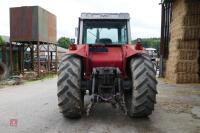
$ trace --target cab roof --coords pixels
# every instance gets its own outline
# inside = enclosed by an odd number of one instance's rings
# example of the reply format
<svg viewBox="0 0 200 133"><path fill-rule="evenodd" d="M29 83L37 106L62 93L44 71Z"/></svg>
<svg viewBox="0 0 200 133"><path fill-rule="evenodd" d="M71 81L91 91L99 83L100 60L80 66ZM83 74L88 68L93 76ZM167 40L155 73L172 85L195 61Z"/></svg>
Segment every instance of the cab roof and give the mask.
<svg viewBox="0 0 200 133"><path fill-rule="evenodd" d="M124 19L129 20L130 18L129 13L81 13L81 15L80 19Z"/></svg>

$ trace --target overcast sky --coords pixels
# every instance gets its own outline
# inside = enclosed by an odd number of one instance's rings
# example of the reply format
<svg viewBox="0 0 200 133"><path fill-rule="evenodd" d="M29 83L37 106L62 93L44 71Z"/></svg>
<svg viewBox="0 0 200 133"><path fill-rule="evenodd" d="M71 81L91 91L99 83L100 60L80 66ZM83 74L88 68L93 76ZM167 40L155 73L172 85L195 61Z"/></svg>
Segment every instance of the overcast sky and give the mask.
<svg viewBox="0 0 200 133"><path fill-rule="evenodd" d="M33 6L38 5L56 15L57 17L57 34L58 38L62 36L73 38L75 37L75 28L78 24L78 18L82 12L93 12L97 13L101 12L106 13L113 13L128 12L131 17L131 22L132 38L155 37L159 37L160 33L161 9L159 4L160 0L0 0L0 35L9 35L9 7L28 6Z"/></svg>

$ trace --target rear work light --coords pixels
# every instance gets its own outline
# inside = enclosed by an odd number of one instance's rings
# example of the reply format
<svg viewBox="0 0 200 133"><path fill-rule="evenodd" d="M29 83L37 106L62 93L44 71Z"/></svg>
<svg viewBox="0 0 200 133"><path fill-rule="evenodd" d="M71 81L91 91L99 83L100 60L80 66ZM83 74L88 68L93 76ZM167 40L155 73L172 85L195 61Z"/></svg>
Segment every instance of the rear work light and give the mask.
<svg viewBox="0 0 200 133"><path fill-rule="evenodd" d="M143 50L144 49L141 43L137 43L135 46L135 49L138 50Z"/></svg>
<svg viewBox="0 0 200 133"><path fill-rule="evenodd" d="M76 44L72 44L69 46L69 50L77 50L77 45Z"/></svg>

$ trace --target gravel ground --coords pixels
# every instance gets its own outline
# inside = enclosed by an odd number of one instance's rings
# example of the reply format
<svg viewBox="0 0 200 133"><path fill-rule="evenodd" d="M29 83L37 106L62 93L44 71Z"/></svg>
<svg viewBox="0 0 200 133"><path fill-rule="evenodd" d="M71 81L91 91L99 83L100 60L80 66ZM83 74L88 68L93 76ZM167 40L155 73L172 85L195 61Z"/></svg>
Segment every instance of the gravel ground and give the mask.
<svg viewBox="0 0 200 133"><path fill-rule="evenodd" d="M53 78L29 83L22 85L6 87L0 88L0 132L5 133L123 133L163 133L200 133L200 85L198 84L183 85L167 84L162 79L158 79L158 91L157 102L154 113L149 118L137 119L132 119L122 114L121 111L114 109L108 104L100 104L96 106L88 117L84 115L81 119L75 120L70 120L65 118L58 112L56 91L57 89L56 84L57 78ZM17 126L12 126L9 124L11 119L17 120Z"/></svg>

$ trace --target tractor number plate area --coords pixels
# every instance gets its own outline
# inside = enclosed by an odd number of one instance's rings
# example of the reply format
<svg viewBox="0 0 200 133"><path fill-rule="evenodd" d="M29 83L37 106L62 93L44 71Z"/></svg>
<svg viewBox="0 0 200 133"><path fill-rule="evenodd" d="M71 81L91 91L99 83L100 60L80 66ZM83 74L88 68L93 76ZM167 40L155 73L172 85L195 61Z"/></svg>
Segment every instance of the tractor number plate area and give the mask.
<svg viewBox="0 0 200 133"><path fill-rule="evenodd" d="M119 69L115 68L106 67L108 68L103 68L99 67L101 68L94 68L93 73L93 75L95 79L95 87L93 91L95 95L95 102L108 102L110 101L119 94L120 87L118 83L118 78L119 80L120 73Z"/></svg>
<svg viewBox="0 0 200 133"><path fill-rule="evenodd" d="M105 47L90 47L89 50L91 52L108 52L108 49Z"/></svg>
<svg viewBox="0 0 200 133"><path fill-rule="evenodd" d="M117 106L126 114L127 110L125 106L123 91L122 92L121 85L120 72L119 68L109 67L96 67L98 68L93 68L92 79L92 91L90 97L91 97L90 104L89 103L86 111L88 116L94 103L105 102L111 103L114 108L118 107Z"/></svg>

